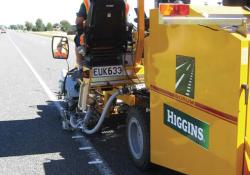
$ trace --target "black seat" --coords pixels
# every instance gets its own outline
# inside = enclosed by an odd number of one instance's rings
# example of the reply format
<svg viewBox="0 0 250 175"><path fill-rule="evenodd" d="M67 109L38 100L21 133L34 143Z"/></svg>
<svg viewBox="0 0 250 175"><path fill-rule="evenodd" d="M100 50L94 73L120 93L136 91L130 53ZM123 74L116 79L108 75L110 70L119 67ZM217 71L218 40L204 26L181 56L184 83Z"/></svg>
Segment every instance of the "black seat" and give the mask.
<svg viewBox="0 0 250 175"><path fill-rule="evenodd" d="M90 65L92 66L103 62L113 64L119 64L120 56L126 52L126 41L127 37L126 26L126 20L125 5L124 0L92 0L86 24L85 33L86 52L88 57L90 58Z"/></svg>

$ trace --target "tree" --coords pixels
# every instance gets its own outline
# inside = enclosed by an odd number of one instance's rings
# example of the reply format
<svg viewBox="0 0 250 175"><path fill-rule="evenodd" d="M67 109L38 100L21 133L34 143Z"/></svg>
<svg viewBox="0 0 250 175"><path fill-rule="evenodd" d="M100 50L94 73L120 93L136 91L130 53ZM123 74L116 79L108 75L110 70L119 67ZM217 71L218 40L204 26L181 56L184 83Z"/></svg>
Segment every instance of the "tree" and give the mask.
<svg viewBox="0 0 250 175"><path fill-rule="evenodd" d="M38 31L35 25L34 27L33 25L32 30L33 31Z"/></svg>
<svg viewBox="0 0 250 175"><path fill-rule="evenodd" d="M31 31L33 27L33 24L30 22L26 21L25 24L26 29L29 31Z"/></svg>
<svg viewBox="0 0 250 175"><path fill-rule="evenodd" d="M17 27L18 30L24 30L24 25L20 24L18 24Z"/></svg>
<svg viewBox="0 0 250 175"><path fill-rule="evenodd" d="M67 20L63 20L60 22L61 28L61 30L65 32L68 32L70 30L71 26L71 25Z"/></svg>
<svg viewBox="0 0 250 175"><path fill-rule="evenodd" d="M46 27L46 31L52 31L53 29L53 27L51 23L49 22Z"/></svg>
<svg viewBox="0 0 250 175"><path fill-rule="evenodd" d="M36 21L36 27L37 31L44 31L45 29L45 25L43 23L42 19L38 18Z"/></svg>
<svg viewBox="0 0 250 175"><path fill-rule="evenodd" d="M10 25L10 29L15 30L17 30L17 25Z"/></svg>

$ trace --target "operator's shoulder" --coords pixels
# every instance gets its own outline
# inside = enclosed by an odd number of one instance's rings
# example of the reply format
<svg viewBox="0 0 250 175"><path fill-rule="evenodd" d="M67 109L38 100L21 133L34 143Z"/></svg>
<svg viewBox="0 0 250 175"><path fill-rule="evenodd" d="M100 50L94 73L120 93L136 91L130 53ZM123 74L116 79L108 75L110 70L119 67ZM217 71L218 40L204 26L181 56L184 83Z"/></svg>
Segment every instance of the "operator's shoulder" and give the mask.
<svg viewBox="0 0 250 175"><path fill-rule="evenodd" d="M82 8L80 9L86 9L85 3L83 2L82 2L80 7Z"/></svg>

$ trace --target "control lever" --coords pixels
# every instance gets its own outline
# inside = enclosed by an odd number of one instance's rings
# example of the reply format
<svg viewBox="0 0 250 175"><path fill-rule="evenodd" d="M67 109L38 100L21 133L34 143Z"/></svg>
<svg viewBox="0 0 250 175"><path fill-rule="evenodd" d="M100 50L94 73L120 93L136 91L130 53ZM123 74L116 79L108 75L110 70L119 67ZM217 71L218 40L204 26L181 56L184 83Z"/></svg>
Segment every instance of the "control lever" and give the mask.
<svg viewBox="0 0 250 175"><path fill-rule="evenodd" d="M245 104L248 105L249 89L249 86L247 84L243 84L242 83L241 88L245 90Z"/></svg>
<svg viewBox="0 0 250 175"><path fill-rule="evenodd" d="M250 11L250 6L243 6L244 9L248 11Z"/></svg>

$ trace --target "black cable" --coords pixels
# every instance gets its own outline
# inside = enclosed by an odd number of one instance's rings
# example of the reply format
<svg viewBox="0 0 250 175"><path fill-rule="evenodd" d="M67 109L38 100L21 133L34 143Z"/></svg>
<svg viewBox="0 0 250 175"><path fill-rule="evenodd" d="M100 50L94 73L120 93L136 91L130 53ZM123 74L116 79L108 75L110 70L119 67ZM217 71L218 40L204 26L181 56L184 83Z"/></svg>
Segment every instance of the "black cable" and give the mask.
<svg viewBox="0 0 250 175"><path fill-rule="evenodd" d="M212 27L207 26L203 25L199 25L199 26L207 28L214 31L220 31L220 30L212 28Z"/></svg>

